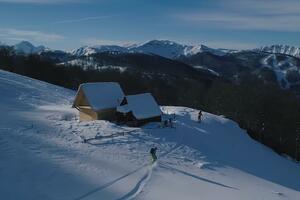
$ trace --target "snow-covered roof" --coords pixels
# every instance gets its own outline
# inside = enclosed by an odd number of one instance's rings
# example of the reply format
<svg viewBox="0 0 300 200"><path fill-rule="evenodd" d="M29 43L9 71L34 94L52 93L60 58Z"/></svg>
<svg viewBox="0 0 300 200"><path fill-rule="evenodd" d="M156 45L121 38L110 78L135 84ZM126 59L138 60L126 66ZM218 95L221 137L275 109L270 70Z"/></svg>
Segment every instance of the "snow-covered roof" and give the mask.
<svg viewBox="0 0 300 200"><path fill-rule="evenodd" d="M74 106L80 106L80 102L76 100L79 98L79 93L82 91L84 94L88 103L92 108L94 110L99 110L112 108L116 108L119 104L119 103L124 97L125 96L119 84L115 82L97 82L93 83L85 83L80 85L77 93L75 99L73 107Z"/></svg>
<svg viewBox="0 0 300 200"><path fill-rule="evenodd" d="M132 111L133 115L138 119L144 119L159 116L161 115L161 111L159 106L152 95L149 93L142 93L144 94L130 95L126 96L127 102L125 105L117 107L117 111L123 113L127 113L131 111Z"/></svg>

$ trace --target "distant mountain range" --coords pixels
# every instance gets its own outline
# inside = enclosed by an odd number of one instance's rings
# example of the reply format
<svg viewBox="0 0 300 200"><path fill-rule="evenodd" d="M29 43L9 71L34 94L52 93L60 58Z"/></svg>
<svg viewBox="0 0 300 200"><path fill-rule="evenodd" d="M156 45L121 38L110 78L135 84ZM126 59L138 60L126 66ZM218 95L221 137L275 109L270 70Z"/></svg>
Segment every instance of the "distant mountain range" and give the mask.
<svg viewBox="0 0 300 200"><path fill-rule="evenodd" d="M222 56L230 52L235 52L235 50L223 49L216 49L210 48L204 45L198 45L194 46L190 45L184 45L174 42L166 40L154 40L141 44L137 44L125 47L124 46L108 45L87 46L81 47L72 51L71 54L75 56L87 56L92 54L104 52L109 51L116 51L126 53L137 53L154 54L173 59L182 56L188 56L203 52L209 52L213 54Z"/></svg>
<svg viewBox="0 0 300 200"><path fill-rule="evenodd" d="M300 95L300 48L284 45L272 45L250 50L235 50L229 49L211 48L204 45L186 45L166 40L153 40L148 42L128 46L106 45L84 46L69 52L53 50L43 46L35 46L26 41L21 42L13 46L16 53L25 55L32 54L38 54L46 59L50 59L60 65L76 66L80 66L85 69L109 70L117 70L121 71L128 70L153 71L166 73L168 71L174 75L178 72L178 75L193 74L194 70L207 73L211 76L216 76L230 80L237 83L246 78L250 74L255 76L267 83L277 84L284 89L291 89L297 91ZM188 70L188 67L193 68L193 70Z"/></svg>
<svg viewBox="0 0 300 200"><path fill-rule="evenodd" d="M265 46L258 49L257 50L259 51L271 53L278 54L282 54L289 55L300 58L300 48L295 47L286 45L272 45L270 46Z"/></svg>
<svg viewBox="0 0 300 200"><path fill-rule="evenodd" d="M188 56L203 52L209 52L216 55L222 56L228 53L236 52L236 50L226 49L216 49L208 47L204 45L185 45L170 41L166 40L154 40L141 44L136 44L128 46L106 45L101 45L85 46L75 49L70 52L66 52L64 53L79 57L80 56L87 56L98 53L105 52L109 52L115 51L113 52L130 53L136 53L153 54L173 59L182 56ZM58 51L56 50L52 50L44 46L35 46L27 41L23 41L14 45L13 46L14 50L19 54L26 54L24 55L33 54L40 54L44 52ZM0 42L0 46L4 46L4 44Z"/></svg>
<svg viewBox="0 0 300 200"><path fill-rule="evenodd" d="M83 46L70 52L64 52L76 56L88 56L97 53L112 51L124 53L137 53L154 54L168 58L175 59L173 58L178 58L181 56L191 56L200 53L204 52L208 52L215 55L222 56L231 53L236 53L241 51L231 49L215 48L211 48L202 44L198 45L186 45L167 40L153 40L140 44L136 44L128 46L108 45L101 45ZM292 46L286 45L272 45L270 46L265 46L255 49L250 51L273 53L278 54L283 54L292 56L300 58L300 48ZM41 45L39 46L35 46L27 41L23 41L16 44L13 47L17 53L30 54L39 54L43 52L54 51L59 51L57 50L51 50L51 49ZM0 46L3 46L5 44L0 42Z"/></svg>

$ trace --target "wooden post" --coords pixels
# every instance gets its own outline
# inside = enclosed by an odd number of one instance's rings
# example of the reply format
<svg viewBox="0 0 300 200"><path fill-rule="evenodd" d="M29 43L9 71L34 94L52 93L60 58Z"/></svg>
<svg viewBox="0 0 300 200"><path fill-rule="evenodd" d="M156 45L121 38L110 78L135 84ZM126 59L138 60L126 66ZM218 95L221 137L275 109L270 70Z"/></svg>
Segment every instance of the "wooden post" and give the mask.
<svg viewBox="0 0 300 200"><path fill-rule="evenodd" d="M296 139L295 143L296 142L295 158L298 162L299 158L300 160L299 155L300 140L300 122L298 122L296 126L296 136L295 141Z"/></svg>
<svg viewBox="0 0 300 200"><path fill-rule="evenodd" d="M295 158L298 162L299 152L299 137L297 134L296 139L296 147L295 154Z"/></svg>

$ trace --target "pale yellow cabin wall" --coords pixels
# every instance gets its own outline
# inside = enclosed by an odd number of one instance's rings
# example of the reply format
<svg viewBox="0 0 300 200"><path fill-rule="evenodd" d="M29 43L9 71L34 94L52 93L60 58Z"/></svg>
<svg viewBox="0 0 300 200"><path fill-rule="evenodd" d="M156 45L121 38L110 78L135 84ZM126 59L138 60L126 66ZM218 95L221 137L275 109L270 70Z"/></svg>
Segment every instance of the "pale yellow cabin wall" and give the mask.
<svg viewBox="0 0 300 200"><path fill-rule="evenodd" d="M111 109L108 109L97 111L92 110L90 107L79 107L79 120L81 121L85 121L102 120L115 120L116 118L116 110L115 108Z"/></svg>
<svg viewBox="0 0 300 200"><path fill-rule="evenodd" d="M88 101L84 92L82 89L80 89L77 94L73 104L74 108L75 106L79 111L79 120L82 121L102 120L107 120L112 121L116 119L116 108L106 109L97 111L93 110L92 110L91 106Z"/></svg>
<svg viewBox="0 0 300 200"><path fill-rule="evenodd" d="M74 107L85 106L90 106L90 105L83 90L81 88L76 95L76 97L73 104Z"/></svg>
<svg viewBox="0 0 300 200"><path fill-rule="evenodd" d="M79 117L80 121L88 121L97 120L98 118L98 114L94 111L90 109L79 108Z"/></svg>

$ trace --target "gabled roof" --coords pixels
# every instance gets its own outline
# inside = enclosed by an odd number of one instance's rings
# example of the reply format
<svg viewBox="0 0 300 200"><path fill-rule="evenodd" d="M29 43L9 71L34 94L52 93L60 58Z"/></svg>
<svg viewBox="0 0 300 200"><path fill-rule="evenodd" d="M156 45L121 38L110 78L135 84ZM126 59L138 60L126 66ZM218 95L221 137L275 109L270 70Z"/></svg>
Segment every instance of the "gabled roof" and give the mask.
<svg viewBox="0 0 300 200"><path fill-rule="evenodd" d="M73 105L73 107L86 106L90 106L94 110L99 110L112 108L116 108L119 104L119 103L124 97L125 96L119 84L115 82L96 82L92 83L84 83L80 85L75 98Z"/></svg>
<svg viewBox="0 0 300 200"><path fill-rule="evenodd" d="M130 95L126 96L127 104L117 107L117 111L123 113L127 113L131 111L136 118L139 119L145 119L159 116L161 115L161 111L159 106L152 95L149 93L142 93L144 94Z"/></svg>

